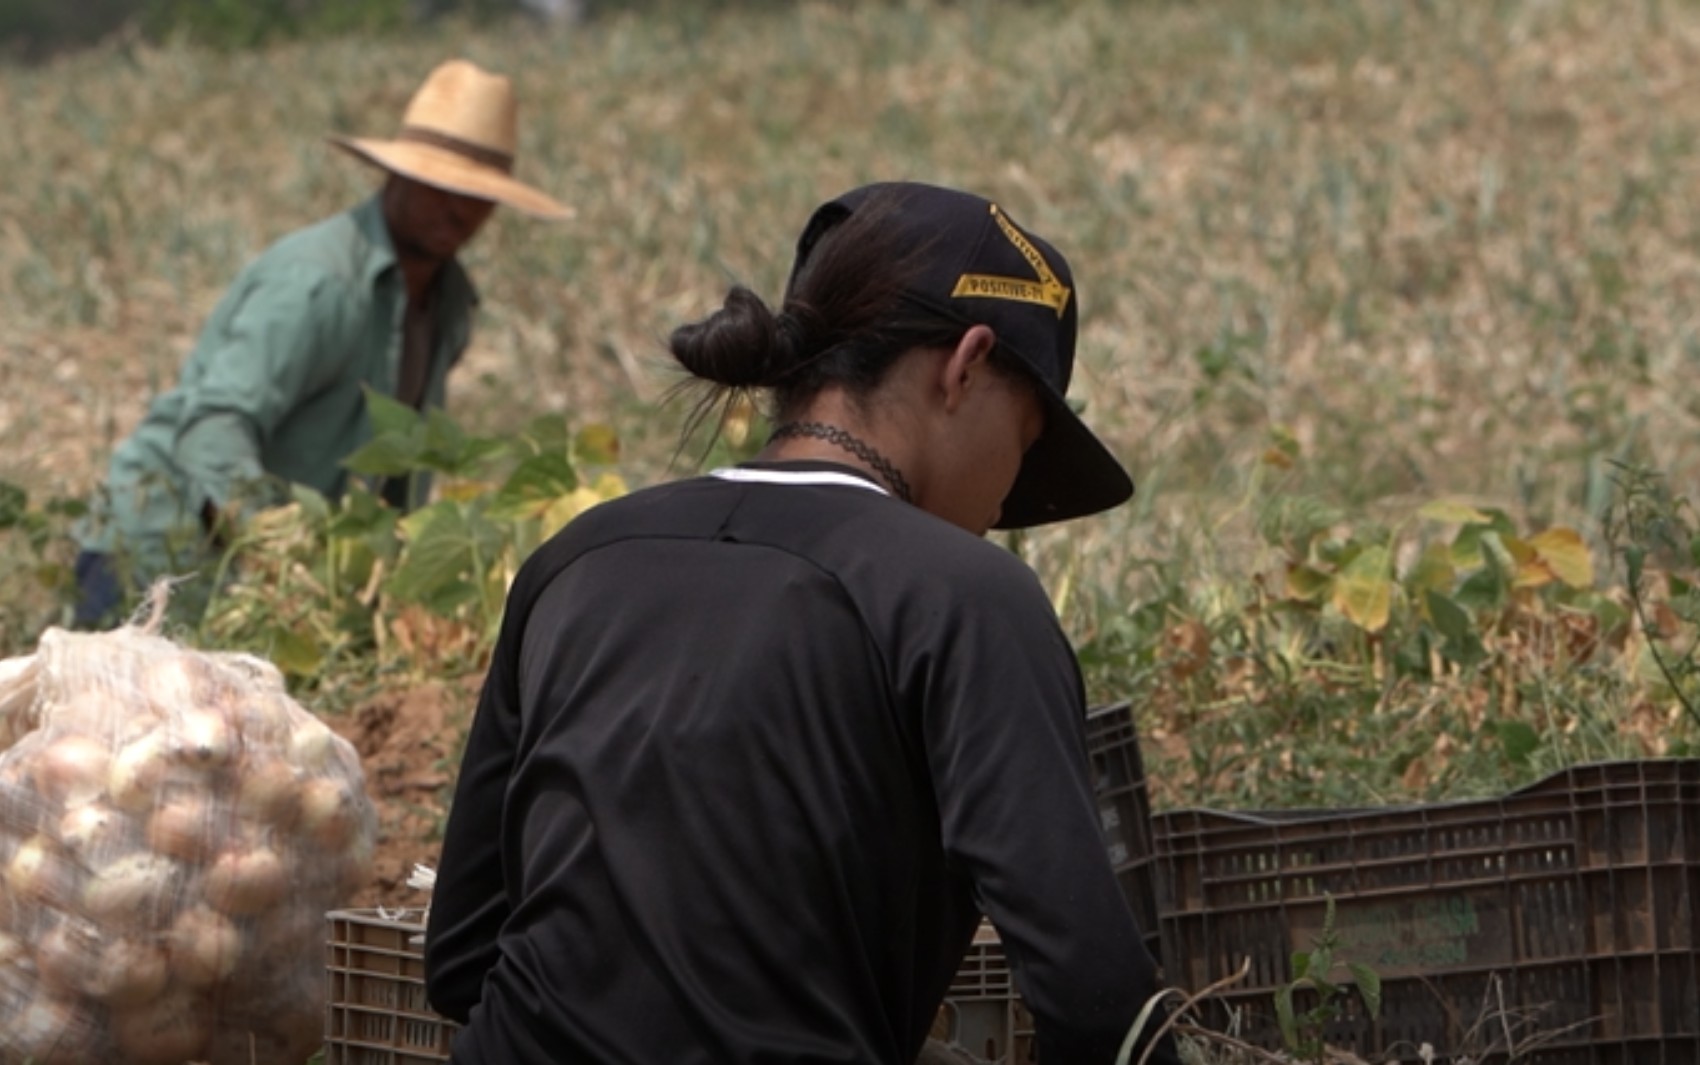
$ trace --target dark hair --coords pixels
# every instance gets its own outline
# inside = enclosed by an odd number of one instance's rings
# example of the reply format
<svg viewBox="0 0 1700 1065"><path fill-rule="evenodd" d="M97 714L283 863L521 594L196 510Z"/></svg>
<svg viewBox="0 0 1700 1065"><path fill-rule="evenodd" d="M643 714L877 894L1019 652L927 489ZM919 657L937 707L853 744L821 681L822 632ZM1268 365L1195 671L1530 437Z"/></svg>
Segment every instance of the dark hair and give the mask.
<svg viewBox="0 0 1700 1065"><path fill-rule="evenodd" d="M852 399L863 399L878 387L899 355L913 347L955 344L969 326L905 298L904 291L914 287L925 265L924 248L901 245L883 222L892 205L877 195L821 236L794 280L778 314L746 287L734 286L721 309L703 320L675 329L668 347L678 362L698 380L733 390L771 389L776 419L787 420L827 386L843 387ZM720 388L706 396L702 412L714 404Z"/></svg>

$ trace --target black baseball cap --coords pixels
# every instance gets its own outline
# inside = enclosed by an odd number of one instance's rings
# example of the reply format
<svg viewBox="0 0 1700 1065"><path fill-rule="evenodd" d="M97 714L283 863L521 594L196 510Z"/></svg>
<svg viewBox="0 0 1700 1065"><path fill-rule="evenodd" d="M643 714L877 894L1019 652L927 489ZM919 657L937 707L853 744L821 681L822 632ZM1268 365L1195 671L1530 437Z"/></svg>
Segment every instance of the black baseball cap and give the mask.
<svg viewBox="0 0 1700 1065"><path fill-rule="evenodd" d="M1131 497L1135 486L1123 466L1071 408L1065 399L1074 361L1078 316L1073 276L1065 257L1048 242L1019 226L999 205L971 193L919 183L891 182L856 188L817 208L800 237L791 276L792 285L820 239L861 207L877 201L884 224L899 229L904 246L918 249L925 262L917 283L904 294L916 303L962 325L985 324L995 332L998 344L1026 370L1046 410L1045 429L1027 453L1010 493L1003 502L998 529L1030 527L1092 514L1115 507Z"/></svg>

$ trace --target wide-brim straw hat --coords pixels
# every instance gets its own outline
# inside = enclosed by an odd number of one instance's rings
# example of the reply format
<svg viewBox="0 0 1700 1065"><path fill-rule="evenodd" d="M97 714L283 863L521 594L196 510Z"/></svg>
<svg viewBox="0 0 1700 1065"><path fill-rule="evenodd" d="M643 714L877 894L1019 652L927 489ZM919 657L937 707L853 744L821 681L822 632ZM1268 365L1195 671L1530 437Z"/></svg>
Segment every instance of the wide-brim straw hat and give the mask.
<svg viewBox="0 0 1700 1065"><path fill-rule="evenodd" d="M408 104L399 133L392 140L330 136L329 142L382 169L440 189L501 204L542 219L556 220L572 217L573 209L512 176L517 142L517 105L509 78L488 72L465 60L449 60L433 70Z"/></svg>

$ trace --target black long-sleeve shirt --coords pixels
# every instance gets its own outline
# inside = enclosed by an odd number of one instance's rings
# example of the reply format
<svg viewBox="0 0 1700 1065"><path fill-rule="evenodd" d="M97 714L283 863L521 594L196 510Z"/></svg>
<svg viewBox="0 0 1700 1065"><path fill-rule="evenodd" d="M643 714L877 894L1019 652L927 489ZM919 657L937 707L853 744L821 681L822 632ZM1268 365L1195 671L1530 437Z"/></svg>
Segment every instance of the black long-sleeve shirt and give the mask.
<svg viewBox="0 0 1700 1065"><path fill-rule="evenodd" d="M442 853L426 948L429 999L445 1016L465 1022L452 1058L463 1065L766 1063L912 1063L983 910L999 930L1023 997L1037 1020L1041 1061L1063 1065L1110 1063L1135 1014L1155 990L1154 969L1108 863L1085 763L1082 688L1072 651L1034 574L1010 553L894 499L852 470L817 462L742 468L640 492L582 515L527 562L516 581L467 747Z"/></svg>

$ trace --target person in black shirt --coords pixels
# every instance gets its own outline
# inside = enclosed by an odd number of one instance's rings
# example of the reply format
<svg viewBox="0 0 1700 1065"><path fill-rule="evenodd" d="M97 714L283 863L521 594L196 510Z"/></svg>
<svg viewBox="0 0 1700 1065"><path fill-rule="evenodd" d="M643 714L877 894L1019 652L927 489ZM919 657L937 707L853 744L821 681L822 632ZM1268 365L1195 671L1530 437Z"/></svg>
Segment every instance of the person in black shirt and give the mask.
<svg viewBox="0 0 1700 1065"><path fill-rule="evenodd" d="M998 928L1047 1065L1108 1065L1156 984L1155 969L1108 862L1086 766L1082 680L1071 648L1034 573L983 534L1086 515L1121 503L1134 491L1126 472L1065 403L1078 321L1073 279L1063 255L980 196L920 184L861 187L820 207L803 232L781 310L736 287L719 312L672 335L672 353L691 374L715 385L770 390L777 430L755 462L638 492L583 514L530 558L517 578L468 742L444 842L425 948L429 1001L463 1024L451 1060L462 1065L773 1063L910 1065L920 1048L983 911ZM1152 1060L1179 1062L1166 1038Z"/></svg>

